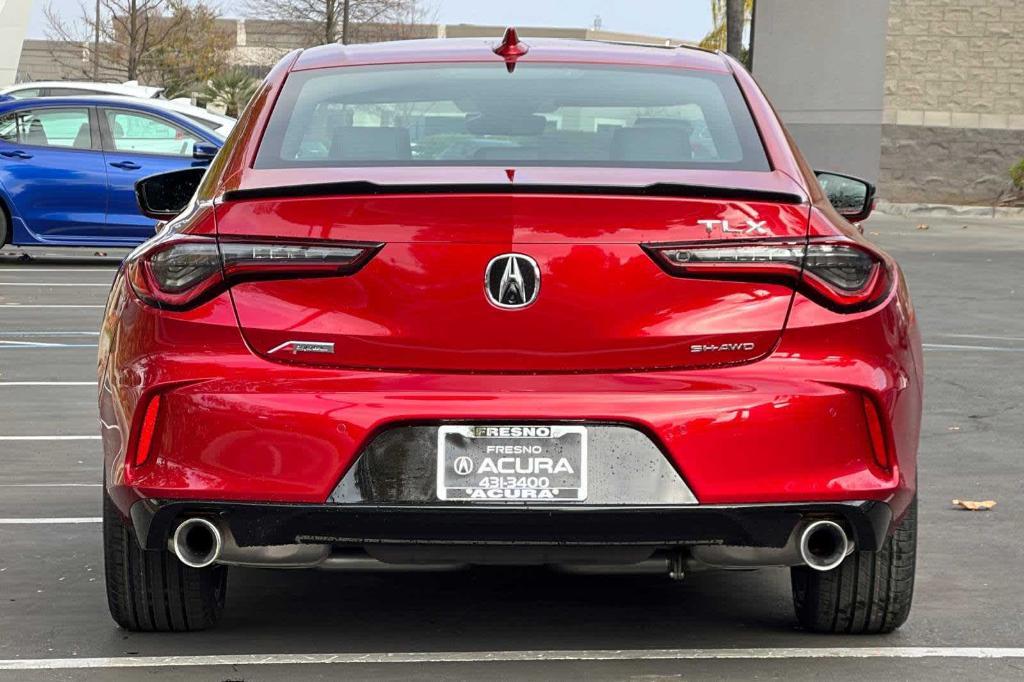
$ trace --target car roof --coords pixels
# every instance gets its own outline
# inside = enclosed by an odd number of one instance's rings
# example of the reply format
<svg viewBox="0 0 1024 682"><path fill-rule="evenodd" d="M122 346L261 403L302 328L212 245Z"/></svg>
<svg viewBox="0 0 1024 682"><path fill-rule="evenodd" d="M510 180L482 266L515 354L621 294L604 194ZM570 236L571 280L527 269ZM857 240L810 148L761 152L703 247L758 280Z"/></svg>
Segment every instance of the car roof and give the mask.
<svg viewBox="0 0 1024 682"><path fill-rule="evenodd" d="M490 38L426 39L350 45L331 44L309 49L300 54L292 67L293 71L342 66L384 64L448 62L502 62L504 58L494 53L494 48L501 43L501 37ZM520 63L543 62L592 63L685 68L722 72L730 72L730 66L720 54L692 46L668 46L581 40L524 37L520 40L530 49L516 60Z"/></svg>
<svg viewBox="0 0 1024 682"><path fill-rule="evenodd" d="M107 106L116 105L120 108L134 108L142 110L149 110L168 111L167 107L162 107L149 99L125 96L107 95L76 95L69 96L41 97L2 101L0 107L7 109L25 106L37 107L44 106L51 107L59 105L68 106L74 105L81 106ZM174 114L178 113L170 110Z"/></svg>
<svg viewBox="0 0 1024 682"><path fill-rule="evenodd" d="M64 95L55 97L51 96L42 99L50 100L76 98L101 98L106 102L116 101L122 103L142 101L148 105L173 111L188 116L193 116L221 126L235 123L235 119L209 111L200 107L195 106L183 98L169 100L160 98L146 97L139 97L126 94L94 95L90 93L80 95ZM135 86L123 86L119 84L102 84L82 83L83 87L96 85L131 90ZM9 89L21 88L28 85L41 88L48 87L52 84L48 82L38 82L29 84L20 84ZM65 82L53 82L53 85L64 87L70 85ZM27 98L16 101L28 101ZM72 87L79 83L71 83ZM0 103L8 101L0 99ZM0 90L1 93L8 90Z"/></svg>
<svg viewBox="0 0 1024 682"><path fill-rule="evenodd" d="M157 93L161 92L163 88L152 86L142 86L137 84L93 82L89 81L34 81L14 84L1 89L0 92L8 92L26 89L49 88L61 88L103 90L124 93L143 93L147 99Z"/></svg>
<svg viewBox="0 0 1024 682"><path fill-rule="evenodd" d="M208 121L224 124L234 124L237 120L231 117L213 112L198 106L192 105L189 101L176 99L172 100L154 100L156 107L164 107L188 116L194 116L198 118L202 118Z"/></svg>
<svg viewBox="0 0 1024 682"><path fill-rule="evenodd" d="M204 137L222 141L221 136L189 119L187 115L178 111L155 102L155 100L130 97L99 95L69 96L47 97L0 101L0 114L17 109L27 108L29 109L45 107L49 108L65 106L114 106L121 109L131 109L158 114L194 132L200 132Z"/></svg>

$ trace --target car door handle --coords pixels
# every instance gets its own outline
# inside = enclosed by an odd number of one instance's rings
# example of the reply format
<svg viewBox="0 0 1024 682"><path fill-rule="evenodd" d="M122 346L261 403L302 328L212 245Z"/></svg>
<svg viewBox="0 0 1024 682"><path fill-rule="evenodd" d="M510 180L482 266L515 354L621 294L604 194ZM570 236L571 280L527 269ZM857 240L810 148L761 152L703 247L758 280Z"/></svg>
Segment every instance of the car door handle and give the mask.
<svg viewBox="0 0 1024 682"><path fill-rule="evenodd" d="M0 155L10 158L27 159L31 159L33 155L32 155L20 150L14 150L10 151L6 151L0 152Z"/></svg>
<svg viewBox="0 0 1024 682"><path fill-rule="evenodd" d="M112 162L108 165L125 170L137 170L141 168L140 165L132 161L122 161L118 162Z"/></svg>

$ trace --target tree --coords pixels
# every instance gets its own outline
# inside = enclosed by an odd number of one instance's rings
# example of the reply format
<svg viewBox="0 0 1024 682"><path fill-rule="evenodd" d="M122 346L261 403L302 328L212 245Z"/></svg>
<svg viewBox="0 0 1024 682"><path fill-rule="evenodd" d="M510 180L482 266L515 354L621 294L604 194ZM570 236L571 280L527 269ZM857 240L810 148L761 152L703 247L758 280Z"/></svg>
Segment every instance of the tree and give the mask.
<svg viewBox="0 0 1024 682"><path fill-rule="evenodd" d="M187 96L198 90L202 90L205 83L226 68L230 50L234 43L235 37L232 31L218 24L218 13L210 6L202 2L190 3L184 0L169 0L170 19L176 26L173 37L155 50L147 70L152 72L152 77L165 88L165 97Z"/></svg>
<svg viewBox="0 0 1024 682"><path fill-rule="evenodd" d="M726 0L726 32L727 36L726 45L726 50L729 54L738 59L742 59L743 38L745 19L744 4L744 0Z"/></svg>
<svg viewBox="0 0 1024 682"><path fill-rule="evenodd" d="M215 10L204 0L81 0L79 18L68 21L51 4L44 9L50 40L89 44L87 60L64 66L94 80L121 80L160 79L173 72L180 74L192 70L215 72L221 68L227 51L232 46L221 32L214 30ZM176 58L184 62L175 66L169 61ZM63 59L60 53L54 53L55 59Z"/></svg>
<svg viewBox="0 0 1024 682"><path fill-rule="evenodd" d="M247 74L244 70L235 68L214 77L206 85L204 96L210 101L224 106L228 116L237 117L249 102L259 85L259 81Z"/></svg>
<svg viewBox="0 0 1024 682"><path fill-rule="evenodd" d="M748 64L748 56L742 45L743 35L745 27L752 20L754 0L711 0L713 27L700 43L701 47L711 49L724 50L743 62Z"/></svg>
<svg viewBox="0 0 1024 682"><path fill-rule="evenodd" d="M308 46L333 43L349 44L358 41L361 28L369 24L392 24L406 27L414 16L419 16L417 0L247 0L246 4L248 15L290 22L304 38Z"/></svg>

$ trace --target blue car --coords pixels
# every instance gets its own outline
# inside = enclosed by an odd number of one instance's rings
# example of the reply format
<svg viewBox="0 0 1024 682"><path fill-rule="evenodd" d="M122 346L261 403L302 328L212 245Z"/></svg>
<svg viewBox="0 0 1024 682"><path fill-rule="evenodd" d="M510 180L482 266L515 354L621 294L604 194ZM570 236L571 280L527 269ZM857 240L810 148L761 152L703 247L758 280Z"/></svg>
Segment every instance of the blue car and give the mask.
<svg viewBox="0 0 1024 682"><path fill-rule="evenodd" d="M24 245L125 247L140 244L153 234L155 222L139 213L134 191L136 180L157 173L208 164L224 142L218 135L183 116L140 99L90 96L0 101L0 244Z"/></svg>

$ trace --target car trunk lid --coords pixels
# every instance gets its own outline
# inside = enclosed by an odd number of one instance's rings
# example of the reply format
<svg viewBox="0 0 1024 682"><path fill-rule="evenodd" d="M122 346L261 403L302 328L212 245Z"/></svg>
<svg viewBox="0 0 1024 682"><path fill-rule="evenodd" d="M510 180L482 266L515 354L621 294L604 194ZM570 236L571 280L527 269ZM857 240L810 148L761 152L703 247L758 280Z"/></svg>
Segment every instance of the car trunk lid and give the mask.
<svg viewBox="0 0 1024 682"><path fill-rule="evenodd" d="M451 372L566 372L651 370L749 362L769 354L781 337L794 291L784 283L727 281L671 277L646 253L642 244L806 239L809 208L799 195L763 190L682 187L669 184L602 188L536 185L396 186L345 183L321 188L264 188L234 193L216 209L220 240L269 239L282 243L301 241L383 244L373 258L352 275L323 278L286 278L237 282L230 291L243 335L254 351L274 360L319 366ZM517 272L530 287L529 263L536 263L539 291L530 305L502 307L486 291ZM488 265L497 258L499 269L485 282ZM510 263L499 258L511 254L528 258Z"/></svg>

